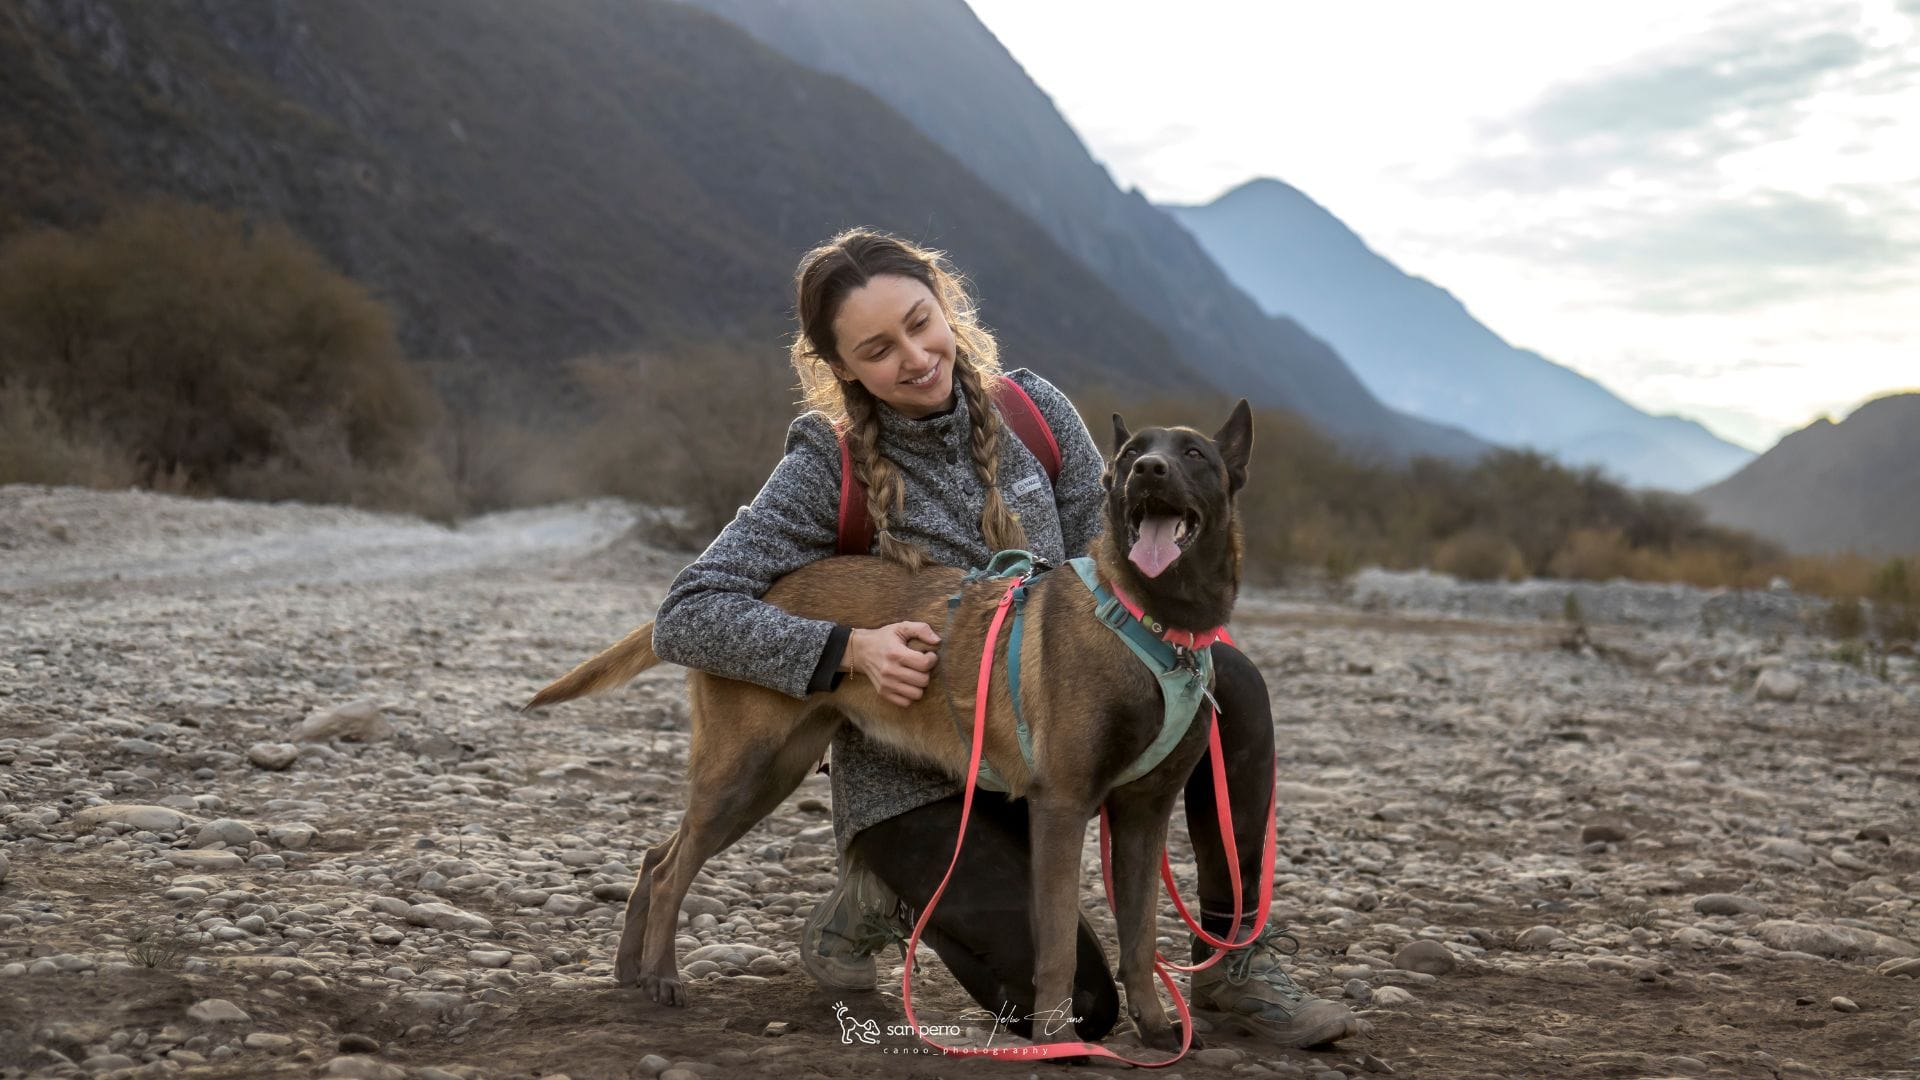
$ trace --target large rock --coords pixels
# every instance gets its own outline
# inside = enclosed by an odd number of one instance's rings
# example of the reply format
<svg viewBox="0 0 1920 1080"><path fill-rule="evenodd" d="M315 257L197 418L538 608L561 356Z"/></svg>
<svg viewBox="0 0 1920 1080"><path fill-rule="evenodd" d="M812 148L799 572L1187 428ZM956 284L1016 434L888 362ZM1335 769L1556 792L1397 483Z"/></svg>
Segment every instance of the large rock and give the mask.
<svg viewBox="0 0 1920 1080"><path fill-rule="evenodd" d="M338 741L359 742L374 742L394 735L393 726L383 717L379 701L369 698L334 708L314 713L302 721L294 734L298 741L319 742Z"/></svg>
<svg viewBox="0 0 1920 1080"><path fill-rule="evenodd" d="M108 823L122 824L137 829L158 832L180 832L191 820L179 811L167 807L145 804L105 804L84 809L75 814L73 820L79 830L88 831Z"/></svg>
<svg viewBox="0 0 1920 1080"><path fill-rule="evenodd" d="M1796 700L1804 688L1802 680L1791 672L1777 667L1767 669L1760 674L1755 684L1755 694L1758 699L1788 702Z"/></svg>
<svg viewBox="0 0 1920 1080"><path fill-rule="evenodd" d="M1701 914L1727 916L1746 914L1764 914L1767 909L1765 904L1752 898L1735 894L1714 893L1702 895L1694 900L1693 908Z"/></svg>
<svg viewBox="0 0 1920 1080"><path fill-rule="evenodd" d="M1874 931L1827 923L1801 923L1784 920L1762 922L1753 928L1753 934L1775 949L1836 957L1866 955L1909 957L1920 955L1920 946Z"/></svg>
<svg viewBox="0 0 1920 1080"><path fill-rule="evenodd" d="M190 1007L188 1011L189 1018L204 1023L220 1024L225 1023L246 1023L251 1021L251 1016L227 999L213 998L201 1001Z"/></svg>
<svg viewBox="0 0 1920 1080"><path fill-rule="evenodd" d="M1438 941L1419 940L1410 943L1398 951L1394 958L1394 965L1400 969L1437 976L1448 974L1457 967L1457 961L1451 950Z"/></svg>
<svg viewBox="0 0 1920 1080"><path fill-rule="evenodd" d="M297 822L274 826L269 830L268 839L286 849L297 851L303 851L310 847L318 832L312 825Z"/></svg>
<svg viewBox="0 0 1920 1080"><path fill-rule="evenodd" d="M410 924L444 930L477 933L490 932L493 928L491 922L483 917L444 903L413 904L407 911L405 917Z"/></svg>
<svg viewBox="0 0 1920 1080"><path fill-rule="evenodd" d="M211 871L237 869L245 865L245 860L238 855L224 850L175 850L162 853L162 858L176 866L190 869Z"/></svg>
<svg viewBox="0 0 1920 1080"><path fill-rule="evenodd" d="M194 843L199 848L246 847L256 838L252 827L235 819L223 818L204 824L197 832Z"/></svg>
<svg viewBox="0 0 1920 1080"><path fill-rule="evenodd" d="M283 771L292 766L298 758L299 750L295 744L287 742L263 742L253 743L247 750L248 759L257 767L271 771Z"/></svg>

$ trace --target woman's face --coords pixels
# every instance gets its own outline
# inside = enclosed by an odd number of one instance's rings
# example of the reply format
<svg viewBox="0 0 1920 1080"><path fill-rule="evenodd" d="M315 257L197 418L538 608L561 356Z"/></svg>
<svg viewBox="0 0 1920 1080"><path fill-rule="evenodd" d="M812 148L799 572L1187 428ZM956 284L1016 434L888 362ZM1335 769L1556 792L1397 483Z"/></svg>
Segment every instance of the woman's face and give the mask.
<svg viewBox="0 0 1920 1080"><path fill-rule="evenodd" d="M840 358L832 365L838 377L862 383L874 396L908 418L919 418L947 409L952 397L955 343L952 331L934 294L924 285L911 277L889 274L877 276L845 297L832 324Z"/></svg>

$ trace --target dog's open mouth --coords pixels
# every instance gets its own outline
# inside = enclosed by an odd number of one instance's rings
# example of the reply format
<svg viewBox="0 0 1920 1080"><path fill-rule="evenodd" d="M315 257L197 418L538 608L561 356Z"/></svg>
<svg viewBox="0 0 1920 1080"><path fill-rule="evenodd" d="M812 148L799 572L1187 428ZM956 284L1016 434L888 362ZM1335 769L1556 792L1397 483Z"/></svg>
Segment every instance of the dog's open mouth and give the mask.
<svg viewBox="0 0 1920 1080"><path fill-rule="evenodd" d="M1192 510L1176 510L1172 507L1135 505L1129 516L1130 531L1128 559L1148 578L1157 577L1174 563L1200 533L1201 517Z"/></svg>

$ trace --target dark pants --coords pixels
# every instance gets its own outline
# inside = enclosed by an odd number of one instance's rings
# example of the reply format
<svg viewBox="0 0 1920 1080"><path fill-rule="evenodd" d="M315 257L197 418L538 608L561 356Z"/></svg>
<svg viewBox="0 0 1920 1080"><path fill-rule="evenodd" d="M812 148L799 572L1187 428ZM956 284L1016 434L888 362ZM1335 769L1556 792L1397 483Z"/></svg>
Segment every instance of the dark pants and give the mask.
<svg viewBox="0 0 1920 1080"><path fill-rule="evenodd" d="M1023 1037L1031 1034L1023 1019L1036 1011L1032 981L1035 959L1029 916L1031 889L1027 804L992 792L977 792L961 860L923 937L980 1006L1019 1019L1007 1026ZM1260 865L1273 779L1274 731L1267 689L1257 669L1236 648L1214 645L1221 744L1224 752L1245 909L1252 912L1260 890ZM961 797L955 796L871 825L854 838L851 849L914 909L922 909L947 869L959 824ZM1201 905L1206 912L1231 916L1233 900L1225 850L1218 832L1210 751L1201 757L1184 790L1188 825L1196 855ZM1120 1013L1118 991L1097 938L1083 918L1080 925L1073 1006L1079 1037L1098 1040L1112 1029ZM1040 1003L1040 1010L1057 1009L1061 1003Z"/></svg>

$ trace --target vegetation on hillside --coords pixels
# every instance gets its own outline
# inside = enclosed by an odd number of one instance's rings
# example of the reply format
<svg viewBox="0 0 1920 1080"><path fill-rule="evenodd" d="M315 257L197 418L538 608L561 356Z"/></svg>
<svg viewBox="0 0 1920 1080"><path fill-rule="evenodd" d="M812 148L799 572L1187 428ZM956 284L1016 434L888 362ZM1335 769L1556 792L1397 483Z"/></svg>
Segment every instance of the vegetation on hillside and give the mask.
<svg viewBox="0 0 1920 1080"><path fill-rule="evenodd" d="M386 308L356 283L332 270L288 229L211 209L169 201L124 208L85 231L38 230L17 235L0 247L0 465L0 479L146 485L167 490L258 498L295 498L417 508L442 515L454 509L450 484L426 442L438 414L432 392L400 352Z"/></svg>

